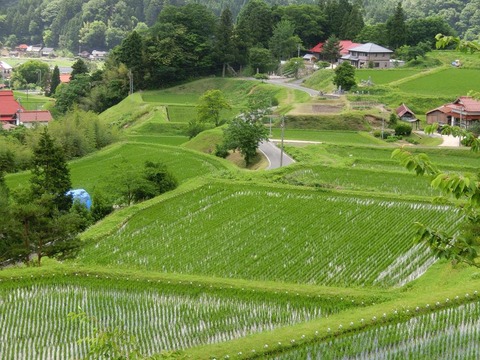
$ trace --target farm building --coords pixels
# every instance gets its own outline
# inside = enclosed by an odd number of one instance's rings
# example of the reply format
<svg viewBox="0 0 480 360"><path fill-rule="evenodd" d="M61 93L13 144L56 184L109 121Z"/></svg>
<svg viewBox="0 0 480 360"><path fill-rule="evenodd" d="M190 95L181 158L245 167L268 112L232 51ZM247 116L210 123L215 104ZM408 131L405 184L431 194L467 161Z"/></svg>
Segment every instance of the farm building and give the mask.
<svg viewBox="0 0 480 360"><path fill-rule="evenodd" d="M415 124L416 129L420 128L419 127L419 123L420 121L412 111L404 104L401 105L401 106L396 109L396 113L399 119L406 122L410 123L411 125Z"/></svg>
<svg viewBox="0 0 480 360"><path fill-rule="evenodd" d="M368 43L353 47L348 50L348 54L341 57L340 62L349 61L351 65L355 66L357 68L365 68L369 67L370 62L373 68L389 68L391 65L390 58L393 51L373 43Z"/></svg>
<svg viewBox="0 0 480 360"><path fill-rule="evenodd" d="M437 124L446 125L459 126L468 129L472 124L480 121L480 102L470 97L464 96L465 97L460 97L453 102L448 104L445 104L426 113L426 119L428 124L439 123Z"/></svg>

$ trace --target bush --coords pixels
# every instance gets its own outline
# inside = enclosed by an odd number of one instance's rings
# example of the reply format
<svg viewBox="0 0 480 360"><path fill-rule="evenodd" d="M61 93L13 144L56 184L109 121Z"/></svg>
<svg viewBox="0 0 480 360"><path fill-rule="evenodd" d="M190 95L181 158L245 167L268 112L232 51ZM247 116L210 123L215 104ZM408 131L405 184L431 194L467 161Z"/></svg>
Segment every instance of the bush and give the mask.
<svg viewBox="0 0 480 360"><path fill-rule="evenodd" d="M223 144L216 144L215 151L215 156L223 158L225 158L230 154L226 145L222 143Z"/></svg>
<svg viewBox="0 0 480 360"><path fill-rule="evenodd" d="M408 136L411 134L412 130L412 126L408 124L404 123L400 123L395 126L395 135L403 135Z"/></svg>
<svg viewBox="0 0 480 360"><path fill-rule="evenodd" d="M377 138L380 138L384 140L393 135L389 132L384 130L383 133L383 137L382 135L382 131L380 130L376 130L373 132L373 136Z"/></svg>
<svg viewBox="0 0 480 360"><path fill-rule="evenodd" d="M189 120L187 132L190 140L206 129L206 126L196 120L191 120L190 122Z"/></svg>
<svg viewBox="0 0 480 360"><path fill-rule="evenodd" d="M391 113L389 118L389 122L388 123L389 127L393 127L392 128L396 126L399 118L398 117L395 113Z"/></svg>
<svg viewBox="0 0 480 360"><path fill-rule="evenodd" d="M268 80L269 78L270 77L266 74L264 73L256 73L254 76L255 79L262 80Z"/></svg>
<svg viewBox="0 0 480 360"><path fill-rule="evenodd" d="M395 142L402 139L401 137L391 135L387 137L385 141L388 142Z"/></svg>

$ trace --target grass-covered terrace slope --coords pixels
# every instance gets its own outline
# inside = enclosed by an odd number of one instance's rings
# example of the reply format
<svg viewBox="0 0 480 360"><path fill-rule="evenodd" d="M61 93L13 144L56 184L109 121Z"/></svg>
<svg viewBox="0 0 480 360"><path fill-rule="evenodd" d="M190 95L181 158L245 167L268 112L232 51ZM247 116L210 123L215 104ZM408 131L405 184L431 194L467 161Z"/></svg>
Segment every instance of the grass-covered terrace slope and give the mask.
<svg viewBox="0 0 480 360"><path fill-rule="evenodd" d="M405 201L393 197L377 198L279 186L268 186L215 182L187 190L181 190L130 215L126 221L121 215L116 224L112 219L106 224L100 223L84 234L84 239L95 238L82 250L77 259L80 264L130 269L244 279L342 286L400 286L421 275L434 261L430 251L424 247L411 243L414 233L413 222L422 221L452 232L459 220L458 212L452 207Z"/></svg>
<svg viewBox="0 0 480 360"><path fill-rule="evenodd" d="M69 165L73 188L83 188L90 192L97 188L103 189L116 186L115 182L120 179L122 171L142 171L145 161L159 161L165 164L167 168L177 179L181 183L194 178L206 175L212 175L222 170L233 169L232 165L225 160L180 147L139 142L121 142L110 146L98 152L78 160L71 161ZM7 185L12 189L27 183L30 176L29 172L8 175L6 179Z"/></svg>

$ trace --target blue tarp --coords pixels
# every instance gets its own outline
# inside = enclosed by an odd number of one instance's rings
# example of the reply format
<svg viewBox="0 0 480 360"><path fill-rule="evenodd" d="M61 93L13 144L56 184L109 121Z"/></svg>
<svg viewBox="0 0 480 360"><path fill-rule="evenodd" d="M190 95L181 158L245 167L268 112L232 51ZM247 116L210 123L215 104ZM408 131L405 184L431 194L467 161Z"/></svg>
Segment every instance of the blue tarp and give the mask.
<svg viewBox="0 0 480 360"><path fill-rule="evenodd" d="M67 195L71 195L73 200L74 201L78 201L82 204L86 206L86 208L90 210L92 203L91 197L90 196L86 190L82 189L74 189L67 192Z"/></svg>

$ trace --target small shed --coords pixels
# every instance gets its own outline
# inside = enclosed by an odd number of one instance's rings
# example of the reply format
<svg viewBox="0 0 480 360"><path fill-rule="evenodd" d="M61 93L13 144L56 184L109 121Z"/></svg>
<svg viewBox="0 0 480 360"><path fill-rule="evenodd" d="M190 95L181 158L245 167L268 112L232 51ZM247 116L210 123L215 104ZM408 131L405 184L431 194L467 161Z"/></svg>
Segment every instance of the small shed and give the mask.
<svg viewBox="0 0 480 360"><path fill-rule="evenodd" d="M402 104L402 105L396 109L396 113L400 120L403 121L410 123L413 128L413 124L415 124L415 129L418 130L419 128L419 123L420 121L412 111L403 103Z"/></svg>

